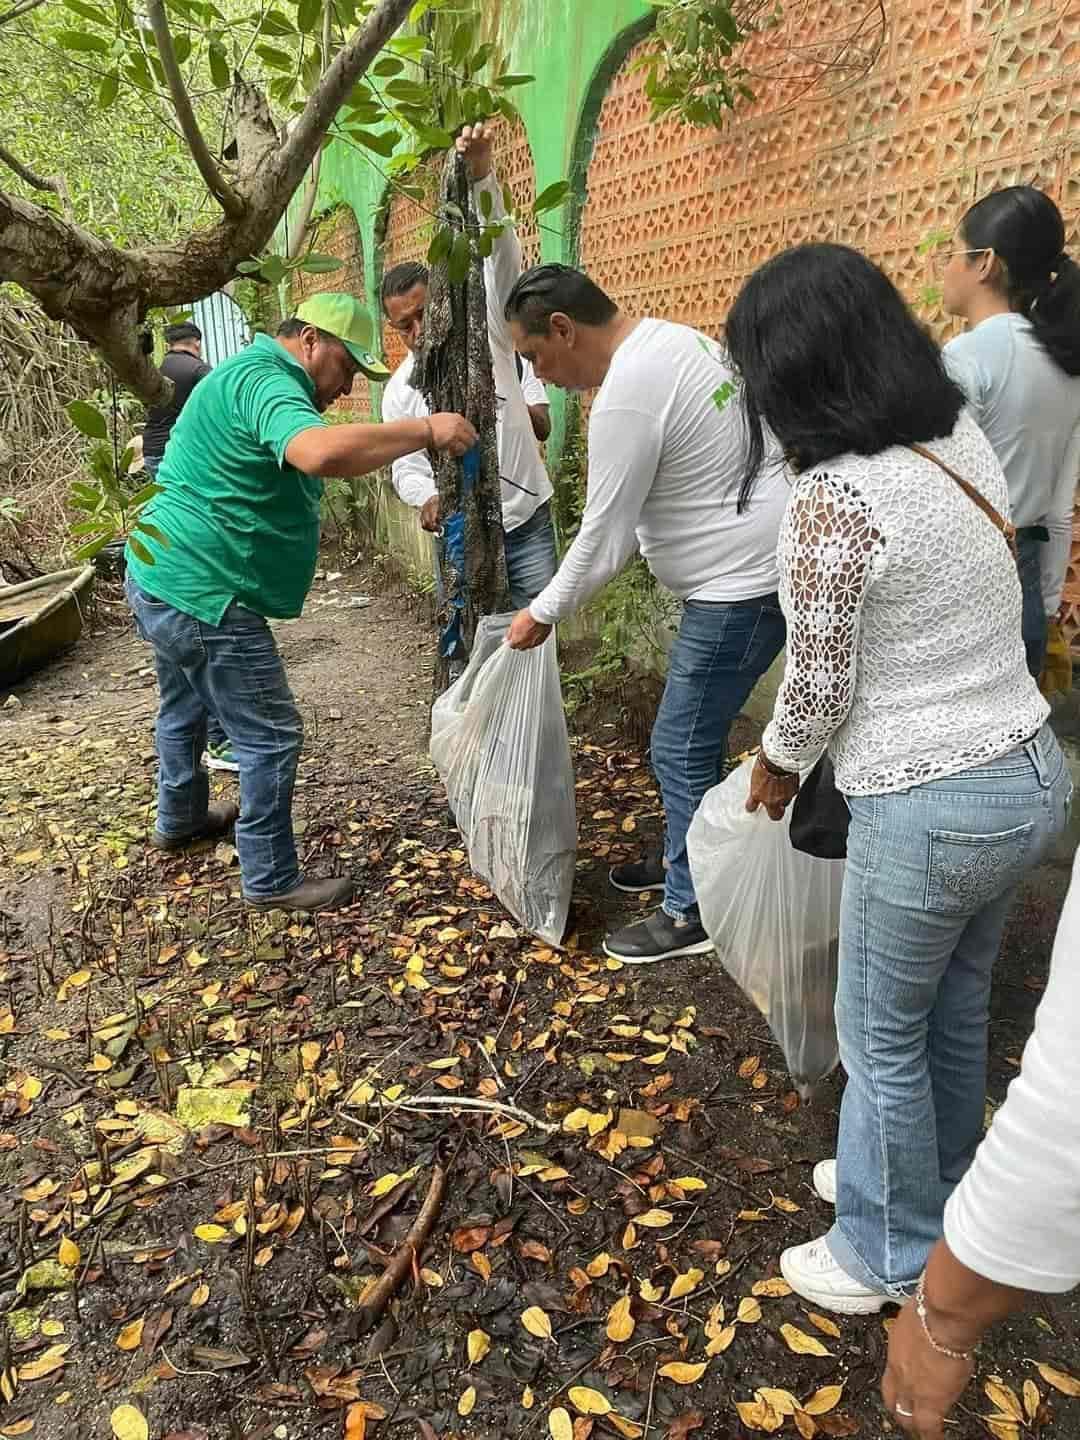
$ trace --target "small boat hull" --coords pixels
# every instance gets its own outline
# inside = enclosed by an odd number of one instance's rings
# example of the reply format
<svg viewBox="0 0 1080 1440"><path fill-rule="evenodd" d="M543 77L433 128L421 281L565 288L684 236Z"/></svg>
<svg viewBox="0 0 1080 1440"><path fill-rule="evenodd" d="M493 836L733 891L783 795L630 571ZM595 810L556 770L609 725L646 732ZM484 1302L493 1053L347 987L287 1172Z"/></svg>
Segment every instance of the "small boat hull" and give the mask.
<svg viewBox="0 0 1080 1440"><path fill-rule="evenodd" d="M0 686L9 686L42 666L74 645L82 633L86 608L95 575L93 568L88 566L49 574L18 585L0 588Z"/></svg>

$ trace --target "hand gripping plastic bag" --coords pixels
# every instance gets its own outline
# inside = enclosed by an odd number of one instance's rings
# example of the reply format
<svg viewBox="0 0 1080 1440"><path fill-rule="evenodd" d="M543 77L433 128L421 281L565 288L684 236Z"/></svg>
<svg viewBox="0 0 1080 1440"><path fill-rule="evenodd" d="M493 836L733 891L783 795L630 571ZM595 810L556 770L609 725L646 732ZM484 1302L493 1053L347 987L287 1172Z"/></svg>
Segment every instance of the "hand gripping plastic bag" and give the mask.
<svg viewBox="0 0 1080 1440"><path fill-rule="evenodd" d="M479 622L469 663L460 678L434 702L430 755L446 786L450 806L464 838L474 873L486 882L508 911L526 928L554 946L562 943L575 875L577 835L574 778L560 685L554 635L532 650L513 651L503 643L513 615L485 616Z"/></svg>
<svg viewBox="0 0 1080 1440"><path fill-rule="evenodd" d="M822 860L793 849L789 837L790 806L782 822L771 821L762 807L752 814L745 810L754 758L750 757L704 797L689 827L687 849L702 922L726 970L767 1019L783 1051L791 1076L805 1099L839 1061L834 1009L837 978L838 935L844 860Z"/></svg>

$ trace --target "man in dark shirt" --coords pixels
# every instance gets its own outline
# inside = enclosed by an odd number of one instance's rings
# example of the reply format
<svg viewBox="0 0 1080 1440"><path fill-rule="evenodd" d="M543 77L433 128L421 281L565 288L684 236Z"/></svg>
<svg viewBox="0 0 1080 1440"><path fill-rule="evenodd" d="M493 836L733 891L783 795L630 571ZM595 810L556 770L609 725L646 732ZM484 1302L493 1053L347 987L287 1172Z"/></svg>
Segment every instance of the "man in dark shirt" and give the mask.
<svg viewBox="0 0 1080 1440"><path fill-rule="evenodd" d="M193 389L211 370L202 360L202 332L190 321L167 326L164 333L168 348L160 368L162 374L173 382L173 393L167 404L148 409L143 438L143 459L146 470L154 477L164 456L165 448L173 427Z"/></svg>

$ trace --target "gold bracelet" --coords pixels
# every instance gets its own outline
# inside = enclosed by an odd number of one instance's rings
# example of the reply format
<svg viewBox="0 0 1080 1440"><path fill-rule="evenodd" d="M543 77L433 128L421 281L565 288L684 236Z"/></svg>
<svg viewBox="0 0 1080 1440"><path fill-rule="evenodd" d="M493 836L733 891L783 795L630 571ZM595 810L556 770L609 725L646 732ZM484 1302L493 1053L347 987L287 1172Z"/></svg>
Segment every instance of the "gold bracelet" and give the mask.
<svg viewBox="0 0 1080 1440"><path fill-rule="evenodd" d="M920 1277L915 1297L915 1307L926 1341L934 1351L955 1361L970 1363L974 1361L974 1351L960 1351L954 1350L938 1342L931 1332L928 1323L924 1276Z"/></svg>

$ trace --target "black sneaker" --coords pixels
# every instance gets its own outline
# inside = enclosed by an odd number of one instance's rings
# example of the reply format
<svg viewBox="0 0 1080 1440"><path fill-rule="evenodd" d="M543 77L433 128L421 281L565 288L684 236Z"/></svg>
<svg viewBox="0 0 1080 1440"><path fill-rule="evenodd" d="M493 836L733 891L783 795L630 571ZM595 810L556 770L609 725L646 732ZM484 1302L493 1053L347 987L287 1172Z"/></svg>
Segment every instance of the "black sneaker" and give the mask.
<svg viewBox="0 0 1080 1440"><path fill-rule="evenodd" d="M623 892L636 894L648 891L664 891L666 874L661 857L656 857L623 864L609 870L609 882L616 889Z"/></svg>
<svg viewBox="0 0 1080 1440"><path fill-rule="evenodd" d="M658 910L646 919L627 926L607 936L603 948L607 955L628 964L647 964L668 959L710 953L715 947L698 921L675 921L662 910Z"/></svg>

